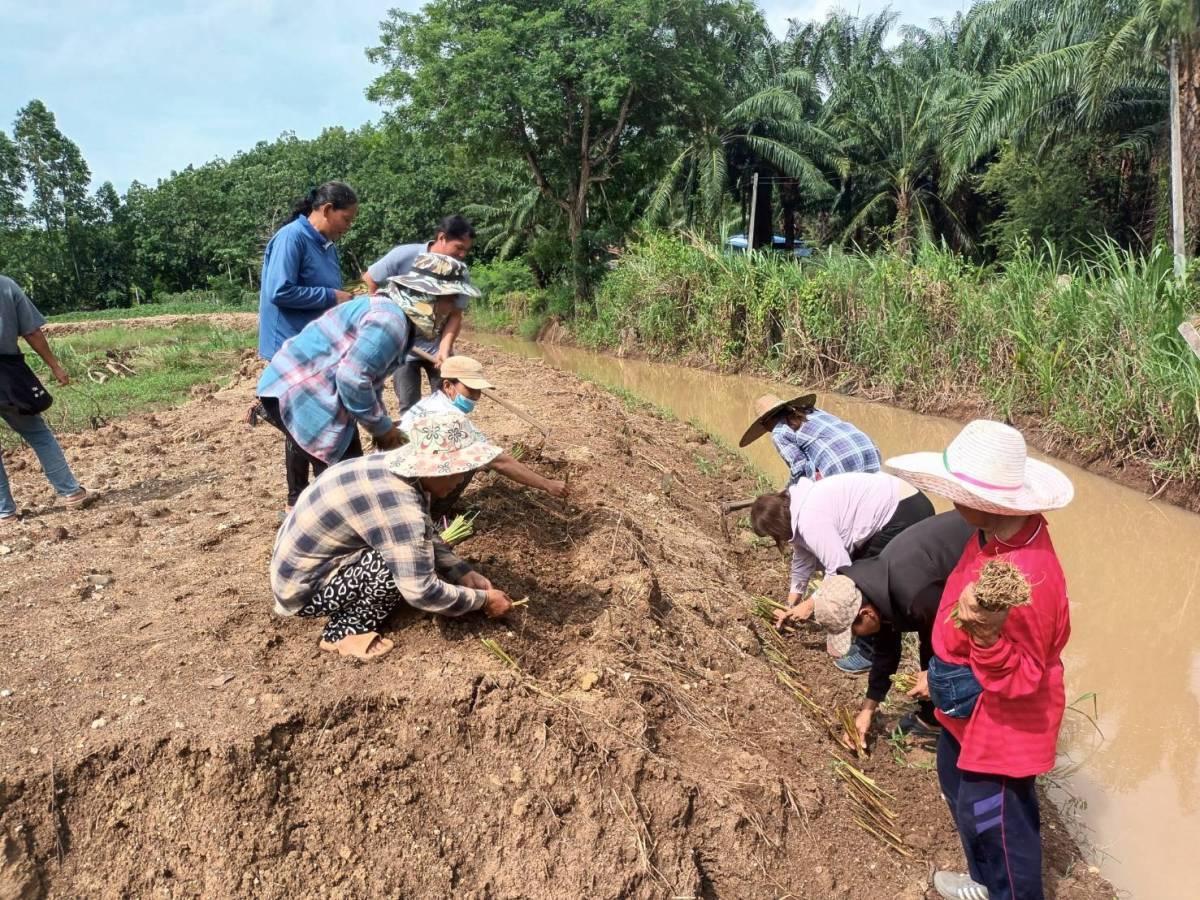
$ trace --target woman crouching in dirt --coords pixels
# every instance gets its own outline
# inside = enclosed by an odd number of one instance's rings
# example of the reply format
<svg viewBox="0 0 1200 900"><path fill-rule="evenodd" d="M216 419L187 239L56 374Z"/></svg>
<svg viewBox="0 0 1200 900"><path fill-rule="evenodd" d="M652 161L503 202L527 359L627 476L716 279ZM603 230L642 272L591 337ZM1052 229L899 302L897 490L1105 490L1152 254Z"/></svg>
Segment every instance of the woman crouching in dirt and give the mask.
<svg viewBox="0 0 1200 900"><path fill-rule="evenodd" d="M458 412L430 416L413 423L411 442L397 450L345 461L327 469L301 497L279 531L269 570L277 614L329 618L319 646L324 650L363 660L379 659L393 649L393 642L377 633L381 624L401 601L426 612L456 617L480 609L489 617L502 617L513 608L509 597L453 553L432 528L429 517L429 499L447 496L470 473L488 464L501 452Z"/></svg>
<svg viewBox="0 0 1200 900"><path fill-rule="evenodd" d="M275 353L259 381L257 392L264 417L293 441L297 453L287 455L288 509L292 508L307 483L306 472L310 465L318 476L329 464L363 455L357 428L359 424L372 435L376 449L389 450L404 442L400 430L389 416L381 395L388 378L406 358L416 334L428 337L438 332L438 324L453 311L458 294L479 292L467 282L467 267L460 260L438 254L421 254L409 274L390 279L383 292L343 302L306 326Z"/></svg>
<svg viewBox="0 0 1200 900"><path fill-rule="evenodd" d="M1066 506L1074 496L1071 480L1052 466L1027 458L1025 442L1019 431L998 422L978 420L967 425L944 452L915 453L887 460L887 466L912 484L952 500L961 517L977 529L947 580L933 628L928 687L943 729L937 751L938 781L960 835L970 875L937 871L933 885L945 900L1042 900L1042 855L1036 777L1052 769L1065 702L1061 653L1071 632L1065 579L1042 513ZM983 568L994 559L1016 567L1016 587L1007 590L1005 603L975 596Z"/></svg>
<svg viewBox="0 0 1200 900"><path fill-rule="evenodd" d="M406 411L401 418L399 429L408 437L415 420L435 413L457 411L467 415L473 412L484 390L494 387L485 377L482 365L471 357L455 355L447 358L440 368L441 385ZM507 452L503 452L486 467L515 482L563 499L570 495L566 482L545 478ZM433 503L431 512L435 520L451 512L475 473L469 473L461 485L447 497Z"/></svg>
<svg viewBox="0 0 1200 900"><path fill-rule="evenodd" d="M815 481L803 477L785 491L759 496L751 507L751 525L757 535L774 539L781 550L790 542L792 549L791 578L787 610L779 611L776 624L781 627L790 620L804 620L812 617L813 603L803 598L813 572L820 565L829 575L857 560L877 556L889 541L910 525L935 514L929 499L910 485L890 474L849 472ZM864 638L857 638L847 654L834 663L846 674L861 674L871 669L872 643Z"/></svg>

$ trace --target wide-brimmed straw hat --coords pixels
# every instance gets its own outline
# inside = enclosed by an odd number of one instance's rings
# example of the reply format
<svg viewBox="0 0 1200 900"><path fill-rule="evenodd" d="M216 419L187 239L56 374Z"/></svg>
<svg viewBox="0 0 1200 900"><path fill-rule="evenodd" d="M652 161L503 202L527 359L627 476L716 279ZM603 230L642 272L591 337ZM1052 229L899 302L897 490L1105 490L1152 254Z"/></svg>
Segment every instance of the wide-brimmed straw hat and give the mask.
<svg viewBox="0 0 1200 900"><path fill-rule="evenodd" d="M436 477L472 471L484 467L501 454L502 449L489 443L485 436L459 412L446 412L415 419L409 433L410 442L389 454L388 467L394 473L403 477Z"/></svg>
<svg viewBox="0 0 1200 900"><path fill-rule="evenodd" d="M445 360L440 367L440 376L446 380L456 380L473 389L483 390L495 388L493 384L485 378L482 364L473 358L466 356L454 355Z"/></svg>
<svg viewBox="0 0 1200 900"><path fill-rule="evenodd" d="M801 395L791 400L784 401L772 392L758 397L755 401L755 419L744 434L739 443L739 447L745 447L768 432L764 422L785 408L801 408L814 406L816 399L816 394Z"/></svg>
<svg viewBox="0 0 1200 900"><path fill-rule="evenodd" d="M827 632L827 651L833 656L840 658L849 652L853 639L852 626L862 606L863 598L854 581L846 575L827 575L813 594L812 598L814 606L813 615L815 622Z"/></svg>
<svg viewBox="0 0 1200 900"><path fill-rule="evenodd" d="M436 296L463 295L474 298L481 296L481 292L471 284L467 265L454 257L443 254L427 252L417 256L409 272L398 276L392 276L388 280L425 294Z"/></svg>
<svg viewBox="0 0 1200 900"><path fill-rule="evenodd" d="M1074 489L1070 478L1053 466L1028 457L1025 440L1019 431L1003 423L987 420L975 420L966 425L944 451L912 453L888 459L886 465L900 477L922 490L939 495L969 508L1000 515L1026 515L1065 507L1073 498Z"/></svg>

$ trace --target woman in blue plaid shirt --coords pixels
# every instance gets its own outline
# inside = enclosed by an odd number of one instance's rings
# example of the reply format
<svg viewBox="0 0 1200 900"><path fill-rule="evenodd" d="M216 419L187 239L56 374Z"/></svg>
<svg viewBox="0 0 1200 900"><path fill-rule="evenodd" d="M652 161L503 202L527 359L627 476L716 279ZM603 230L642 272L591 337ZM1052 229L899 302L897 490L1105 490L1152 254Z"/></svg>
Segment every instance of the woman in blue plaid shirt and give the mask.
<svg viewBox="0 0 1200 900"><path fill-rule="evenodd" d="M848 472L879 472L881 468L880 452L870 437L853 425L815 407L816 394L808 394L786 402L773 394L765 394L755 401L756 418L741 439L740 446L745 447L769 432L780 455L789 468L789 485L794 484L801 478L820 478Z"/></svg>

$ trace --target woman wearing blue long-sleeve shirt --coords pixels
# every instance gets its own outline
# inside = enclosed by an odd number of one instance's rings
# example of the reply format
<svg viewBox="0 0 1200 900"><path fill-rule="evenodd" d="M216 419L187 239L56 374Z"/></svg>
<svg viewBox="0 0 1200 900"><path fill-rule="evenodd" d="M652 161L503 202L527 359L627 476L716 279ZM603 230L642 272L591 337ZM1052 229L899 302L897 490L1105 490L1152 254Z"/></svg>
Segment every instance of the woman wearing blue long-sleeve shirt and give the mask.
<svg viewBox="0 0 1200 900"><path fill-rule="evenodd" d="M269 362L286 341L298 335L305 326L339 303L350 299L351 295L342 289L342 277L335 242L347 233L357 213L357 197L352 188L342 182L330 181L312 190L294 206L291 220L277 231L267 245L262 268L260 293L259 354ZM308 483L311 460L288 435L285 439L285 459L289 488L289 506ZM247 420L253 422L263 411L255 405Z"/></svg>
<svg viewBox="0 0 1200 900"><path fill-rule="evenodd" d="M267 245L262 268L260 295L259 354L269 361L286 340L296 335L310 322L351 295L342 289L342 277L335 243L348 232L357 213L357 195L348 185L333 180L316 188L295 205L291 221L279 229Z"/></svg>

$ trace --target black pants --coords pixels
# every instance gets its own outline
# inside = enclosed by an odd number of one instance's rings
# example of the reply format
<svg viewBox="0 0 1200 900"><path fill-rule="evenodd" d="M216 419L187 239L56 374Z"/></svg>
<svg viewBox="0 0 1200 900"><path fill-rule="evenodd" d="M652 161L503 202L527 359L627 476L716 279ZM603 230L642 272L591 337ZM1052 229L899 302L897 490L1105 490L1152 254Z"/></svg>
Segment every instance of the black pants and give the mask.
<svg viewBox="0 0 1200 900"><path fill-rule="evenodd" d="M273 397L260 397L259 401L265 419L285 435L285 468L288 488L287 505L293 507L300 495L309 483L309 470L315 480L329 465L306 452L303 448L299 446L283 424L278 399ZM357 427L353 430L352 440L340 459L352 459L364 455Z"/></svg>
<svg viewBox="0 0 1200 900"><path fill-rule="evenodd" d="M332 644L348 636L376 632L387 616L403 601L382 554L369 548L354 562L341 568L325 587L312 596L298 614L305 617L328 617L328 623L323 632L322 639Z"/></svg>
<svg viewBox="0 0 1200 900"><path fill-rule="evenodd" d="M971 878L987 888L990 900L1041 900L1044 896L1042 880L1042 850L1040 834L1040 818L1035 777L1013 778L1000 775L968 772L957 768L961 747L947 729L940 735L937 750L937 768L940 786L959 834Z"/></svg>
<svg viewBox="0 0 1200 900"><path fill-rule="evenodd" d="M888 543L908 527L924 519L934 515L934 509L931 502L925 494L920 492L899 502L895 512L885 525L860 547L851 554L852 561L876 557L881 553ZM855 638L852 647L868 660L873 659L874 649L874 638L870 636ZM932 722L934 718L931 705L927 708L921 707L922 716Z"/></svg>

